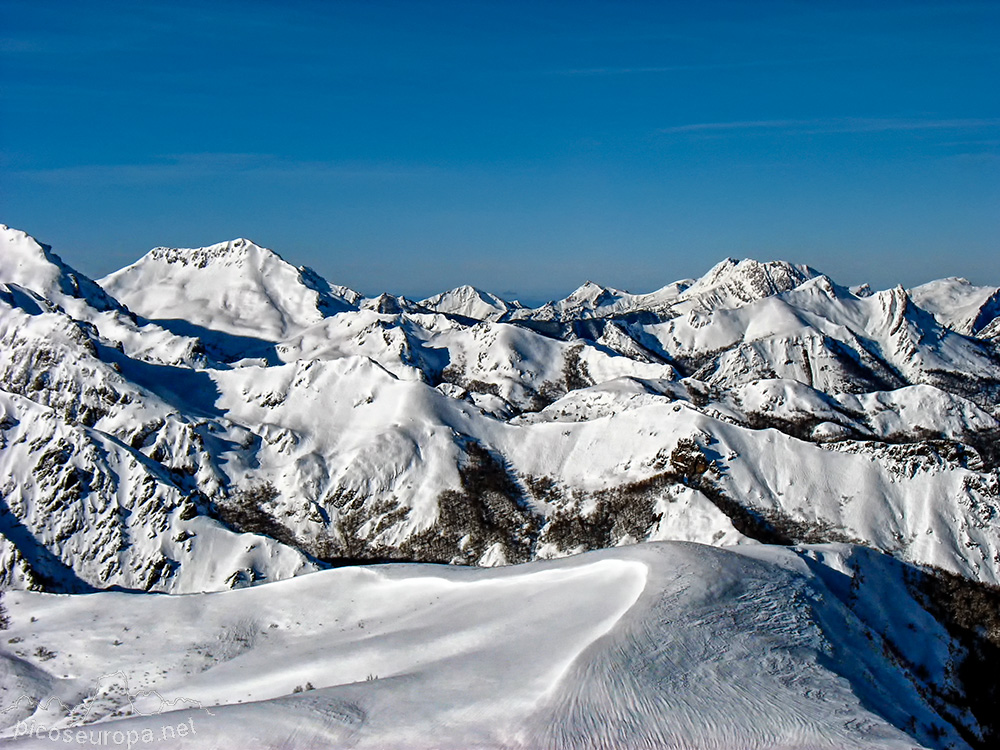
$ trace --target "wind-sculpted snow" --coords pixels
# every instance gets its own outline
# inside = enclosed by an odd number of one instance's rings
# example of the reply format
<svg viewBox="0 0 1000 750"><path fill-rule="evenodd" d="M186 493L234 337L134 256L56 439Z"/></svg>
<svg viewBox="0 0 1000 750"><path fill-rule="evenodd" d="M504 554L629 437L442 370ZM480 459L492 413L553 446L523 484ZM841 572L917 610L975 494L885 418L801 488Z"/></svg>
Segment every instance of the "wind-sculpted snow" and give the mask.
<svg viewBox="0 0 1000 750"><path fill-rule="evenodd" d="M174 738L175 747L525 748L711 747L966 748L990 729L961 707L963 649L921 597L921 573L879 555L841 545L789 549L758 547L731 551L677 542L646 545L497 570L408 565L336 569L246 590L181 597L117 593L65 598L15 591L5 596L9 648L0 655L1 726L12 747L50 747L50 729L90 747L118 737Z"/></svg>

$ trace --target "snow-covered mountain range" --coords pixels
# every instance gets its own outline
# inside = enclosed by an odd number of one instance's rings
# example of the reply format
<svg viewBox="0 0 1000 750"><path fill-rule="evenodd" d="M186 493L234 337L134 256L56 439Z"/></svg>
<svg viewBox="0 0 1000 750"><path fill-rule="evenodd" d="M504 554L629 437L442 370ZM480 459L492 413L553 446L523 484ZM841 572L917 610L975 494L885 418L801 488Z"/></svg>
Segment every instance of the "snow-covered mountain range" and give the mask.
<svg viewBox="0 0 1000 750"><path fill-rule="evenodd" d="M948 695L962 680L945 672L949 647L970 657L979 641L962 641L939 616L936 646L914 659L901 625L875 606L878 595L915 596L911 621L934 609L913 592L912 576L935 576L988 600L1000 576L1000 292L951 277L910 289L845 288L813 268L778 261L724 260L703 275L638 295L588 282L567 297L534 309L467 286L417 301L389 294L366 298L243 238L196 249L159 248L101 280L88 279L31 236L0 224L0 586L9 591L194 593L282 581L264 598L324 585L362 586L343 571L286 581L348 562L409 561L490 567L532 562L522 573L449 573L473 587L561 574L587 588L592 566L613 571L594 580L627 598L581 620L565 648L619 628L624 610L647 638L687 638L663 624L663 607L641 594L673 564L729 572L769 565L780 583L841 600L857 632L873 628L899 659L862 654L800 657L850 683L870 668L881 691L898 682L921 686L901 711L915 722L909 732L880 696L844 687L864 704L864 729L833 733L823 712L761 731L757 747L829 741L836 747L862 746L866 735L888 747L963 745L989 733L967 702ZM845 638L827 605L795 609L766 612L820 655L822 638ZM565 718L545 747L580 747L579 701L602 701L555 691L546 710ZM532 702L564 664L578 670L611 668L603 651L578 662L556 650L515 701ZM715 588L677 600L684 616L723 611L742 594ZM550 715L523 713L523 737L481 740L530 748ZM608 552L558 564L544 561L584 552L657 541L694 542L730 551L675 544ZM860 574L844 560L863 560L880 582L868 582L871 606L843 593L861 586ZM340 687L328 696L374 716L368 692ZM258 594L234 592L217 617L240 617ZM58 616L106 616L98 603L67 606ZM211 686L183 683L183 690L217 704ZM49 599L22 592L8 600L45 609ZM487 736L474 727L450 740L457 748ZM396 731L390 722L362 742L377 747ZM658 698L637 683L633 688L653 717ZM128 593L100 593L110 612ZM241 719L234 708L217 725L232 730ZM715 737L746 737L736 724ZM654 721L643 736L667 737Z"/></svg>

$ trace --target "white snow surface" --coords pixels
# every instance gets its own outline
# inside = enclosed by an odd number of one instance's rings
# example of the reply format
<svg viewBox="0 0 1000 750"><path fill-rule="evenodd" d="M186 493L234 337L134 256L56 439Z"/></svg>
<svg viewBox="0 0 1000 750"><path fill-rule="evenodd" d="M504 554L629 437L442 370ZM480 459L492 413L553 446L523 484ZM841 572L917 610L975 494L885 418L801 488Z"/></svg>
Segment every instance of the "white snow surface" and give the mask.
<svg viewBox="0 0 1000 750"><path fill-rule="evenodd" d="M137 262L100 280L100 285L134 311L147 318L187 323L217 332L270 342L278 341L320 321L326 314L351 308L360 296L344 288L332 287L307 268L296 268L273 251L259 246L249 240L242 238L202 248L155 248Z"/></svg>
<svg viewBox="0 0 1000 750"><path fill-rule="evenodd" d="M588 282L566 298L532 310L467 286L416 303L389 294L367 299L244 239L197 249L157 249L96 285L24 232L0 226L0 620L0 726L11 746L49 746L18 728L85 729L92 745L90 730L155 735L162 747L729 748L966 747L954 726L977 732L970 714L937 715L942 702L958 702L955 663L965 652L913 598L910 564L933 565L977 582L1000 584L1000 371L993 292L953 278L909 290L845 289L806 265L727 259L705 274L638 295ZM339 558L464 564L333 567Z"/></svg>
<svg viewBox="0 0 1000 750"><path fill-rule="evenodd" d="M953 728L924 700L906 669L887 657L887 643L908 648L928 681L945 681L950 642L944 630L907 595L897 563L846 546L731 550L674 542L648 544L496 570L407 565L338 569L233 592L184 596L112 593L64 597L17 591L4 597L10 621L0 659L4 734L10 747L52 747L48 734L86 746L107 746L120 736L182 748L616 748L621 747L748 748L863 748L966 747ZM895 595L891 615L882 596Z"/></svg>
<svg viewBox="0 0 1000 750"><path fill-rule="evenodd" d="M696 310L707 310L722 307L737 307L759 299L792 289L818 273L807 266L791 264L783 261L760 262L752 259L736 260L729 257L715 266L699 279L679 280L650 293L636 294L587 281L567 297L535 309L522 308L510 313L510 319L565 320L607 317L641 311L650 311L671 317Z"/></svg>
<svg viewBox="0 0 1000 750"><path fill-rule="evenodd" d="M1000 314L1000 287L980 286L971 284L966 278L951 277L930 282L910 289L909 294L915 303L929 312L943 324L961 333L968 334L977 333L984 328Z"/></svg>

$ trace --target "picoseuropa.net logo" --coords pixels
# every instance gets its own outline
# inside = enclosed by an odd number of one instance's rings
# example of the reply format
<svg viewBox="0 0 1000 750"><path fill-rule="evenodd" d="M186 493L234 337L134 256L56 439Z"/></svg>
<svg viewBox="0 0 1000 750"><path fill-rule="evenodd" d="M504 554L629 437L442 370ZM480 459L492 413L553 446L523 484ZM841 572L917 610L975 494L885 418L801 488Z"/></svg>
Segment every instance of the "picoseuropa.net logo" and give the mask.
<svg viewBox="0 0 1000 750"><path fill-rule="evenodd" d="M48 728L31 720L19 721L15 727L14 738L26 738L47 739L53 742L91 746L120 746L129 749L140 746L169 741L176 741L196 734L196 728L192 717L185 722L174 724L163 724L155 728L150 727L139 729L117 730L93 726L86 728L75 727L65 728Z"/></svg>

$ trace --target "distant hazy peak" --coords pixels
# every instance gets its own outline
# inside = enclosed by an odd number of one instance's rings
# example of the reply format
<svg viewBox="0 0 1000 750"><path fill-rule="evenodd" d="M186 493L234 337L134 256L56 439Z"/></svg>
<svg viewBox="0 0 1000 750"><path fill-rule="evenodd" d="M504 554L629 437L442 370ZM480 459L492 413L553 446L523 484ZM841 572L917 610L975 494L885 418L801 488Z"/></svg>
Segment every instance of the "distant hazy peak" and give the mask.
<svg viewBox="0 0 1000 750"><path fill-rule="evenodd" d="M604 286L589 280L572 292L566 299L583 302L592 302L598 304L613 297L620 297L628 295L627 292Z"/></svg>
<svg viewBox="0 0 1000 750"><path fill-rule="evenodd" d="M477 319L498 319L510 311L521 308L519 303L508 301L498 296L470 285L464 285L432 296L420 302L419 306L438 312L460 315Z"/></svg>
<svg viewBox="0 0 1000 750"><path fill-rule="evenodd" d="M430 303L439 302L445 299L460 299L464 300L477 299L488 302L503 302L502 298L470 285L462 285L446 291L432 296L422 301L422 303Z"/></svg>

